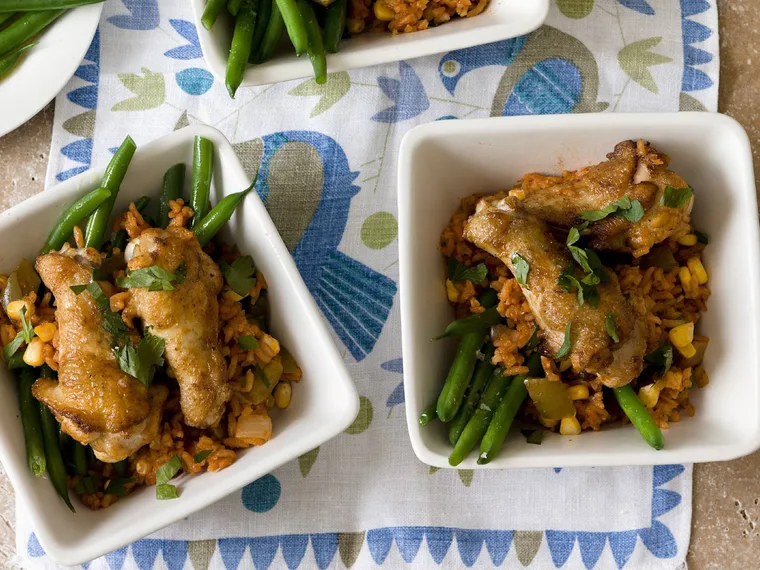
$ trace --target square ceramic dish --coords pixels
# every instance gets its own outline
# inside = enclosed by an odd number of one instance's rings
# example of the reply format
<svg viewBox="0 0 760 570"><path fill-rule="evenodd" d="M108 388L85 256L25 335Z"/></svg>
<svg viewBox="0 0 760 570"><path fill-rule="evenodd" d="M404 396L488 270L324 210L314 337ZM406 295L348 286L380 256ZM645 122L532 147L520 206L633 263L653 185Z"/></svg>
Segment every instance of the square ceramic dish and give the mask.
<svg viewBox="0 0 760 570"><path fill-rule="evenodd" d="M527 34L540 26L548 14L549 0L491 0L483 13L471 18L456 18L442 25L411 34L367 33L342 41L339 53L327 55L328 72L336 72L424 56L503 40ZM204 57L211 72L223 84L233 29L232 19L224 10L210 32L201 24L201 17L207 0L192 0L195 23ZM254 86L313 76L313 72L308 56L296 57L288 40L284 38L279 50L271 60L263 64L248 67L241 86Z"/></svg>
<svg viewBox="0 0 760 570"><path fill-rule="evenodd" d="M28 471L15 387L16 379L4 366L0 367L0 457L18 497L26 509L42 547L58 564L78 565L128 544L207 506L300 455L324 443L347 428L358 414L358 395L323 320L292 259L258 196L252 192L238 209L221 237L238 245L242 252L250 254L268 280L273 334L290 350L303 369L303 380L295 386L292 406L273 417L274 436L267 444L241 452L238 461L223 471L177 478L180 498L168 501L157 501L153 487L143 488L105 510L93 511L76 501L77 515L70 513L47 479L36 479ZM115 211L123 211L130 202L160 187L165 169L178 162L185 162L190 170L194 135L202 135L214 141L215 155L212 202L246 187L250 183L229 142L215 129L193 125L138 148L121 188ZM12 272L22 255L33 260L60 213L79 197L98 186L104 169L100 168L83 173L0 214L0 275Z"/></svg>
<svg viewBox="0 0 760 570"><path fill-rule="evenodd" d="M760 271L757 204L750 146L745 132L737 122L723 115L704 113L657 114L600 114L522 117L438 122L414 128L402 140L399 164L399 215L400 295L407 423L413 448L420 461L438 467L447 467L451 449L444 426L438 422L420 427L417 416L436 399L453 357L455 342L431 341L453 317L445 292L444 265L438 251L439 235L463 197L476 193L489 193L510 188L523 174L534 171L554 173L598 163L622 140L643 138L672 157L671 168L687 180L695 192L694 225L709 235L710 243L704 254L712 292L698 332L711 338L705 362L711 384L691 392L697 416L673 424L665 433L665 448L658 452L646 446L633 426L616 427L572 437L550 434L540 446L528 444L516 429L509 434L501 452L489 465L477 465L475 451L458 466L462 469L632 465L729 460L760 448L760 380L758 364Z"/></svg>

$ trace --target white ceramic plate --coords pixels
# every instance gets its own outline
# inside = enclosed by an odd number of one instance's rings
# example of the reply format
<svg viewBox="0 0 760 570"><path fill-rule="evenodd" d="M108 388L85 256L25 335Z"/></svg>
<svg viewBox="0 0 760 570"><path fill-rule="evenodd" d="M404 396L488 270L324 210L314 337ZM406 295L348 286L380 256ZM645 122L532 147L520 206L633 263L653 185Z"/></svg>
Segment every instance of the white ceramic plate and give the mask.
<svg viewBox="0 0 760 570"><path fill-rule="evenodd" d="M180 498L168 501L157 501L154 487L144 487L109 508L93 512L75 500L76 516L70 513L48 480L34 478L27 469L23 435L15 390L16 379L4 366L0 366L0 457L20 501L24 504L40 543L52 558L62 565L78 565L126 545L207 506L339 434L353 422L359 411L358 395L320 313L257 193L250 193L221 234L230 242L235 242L243 253L250 254L267 278L273 335L293 354L303 371L303 380L294 385L292 406L273 415L274 437L267 444L240 452L238 460L224 471L177 478ZM115 211L123 211L130 202L159 187L167 167L183 161L191 168L193 139L198 134L214 141L215 155L212 201L245 188L250 183L231 145L220 132L208 127L191 126L138 148L119 193ZM60 213L79 197L98 186L104 169L100 168L83 173L0 214L0 275L12 272L21 257L34 258ZM185 196L190 190L187 176Z"/></svg>
<svg viewBox="0 0 760 570"><path fill-rule="evenodd" d="M102 3L81 7L68 11L42 33L38 39L39 44L27 52L20 65L7 77L0 82L0 136L5 135L30 119L57 95L77 70L95 34L103 7Z"/></svg>
<svg viewBox="0 0 760 570"><path fill-rule="evenodd" d="M695 189L694 224L711 238L704 257L712 295L697 329L711 339L704 363L711 379L708 387L693 390L690 398L696 409L696 416L671 425L665 433L665 448L657 452L646 445L631 425L568 437L552 434L539 445L529 445L516 429L510 433L500 454L490 464L478 466L475 451L459 465L459 469L637 465L729 460L752 452L760 447L760 371L758 345L760 338L760 263L757 206L751 152L747 135L739 124L727 116L706 113L604 114L521 117L437 122L415 128L402 141L399 163L399 208L400 296L407 422L413 448L420 461L438 467L447 467L451 449L445 427L439 422L419 427L417 416L436 399L453 357L454 342L430 342L453 317L445 292L443 263L438 252L439 235L462 198L477 192L488 193L510 188L524 173L535 171L555 173L600 162L622 140L643 138L672 157L671 167Z"/></svg>
<svg viewBox="0 0 760 570"><path fill-rule="evenodd" d="M424 56L503 40L527 34L540 26L548 14L549 0L492 0L484 12L473 18L455 18L444 24L422 31L408 34L366 33L341 42L339 53L327 55L328 72L335 72ZM212 74L223 82L231 42L233 22L225 10L210 32L205 29L200 20L207 0L192 0L196 27L204 57ZM281 48L271 60L263 64L247 67L242 86L253 86L312 76L313 72L308 56L296 57L286 38Z"/></svg>

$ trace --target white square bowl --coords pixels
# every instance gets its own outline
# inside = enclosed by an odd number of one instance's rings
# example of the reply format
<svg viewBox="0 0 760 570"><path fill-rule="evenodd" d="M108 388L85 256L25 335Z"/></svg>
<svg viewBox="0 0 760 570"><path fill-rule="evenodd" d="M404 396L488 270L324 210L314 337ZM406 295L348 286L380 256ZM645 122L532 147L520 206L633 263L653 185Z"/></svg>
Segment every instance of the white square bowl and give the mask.
<svg viewBox="0 0 760 570"><path fill-rule="evenodd" d="M694 226L710 235L705 257L712 295L697 329L711 339L705 362L711 383L703 389L694 388L691 397L697 416L672 424L665 434L665 448L658 452L646 446L633 426L615 427L574 437L549 435L540 446L527 444L515 429L510 433L500 454L489 465L477 465L474 451L458 468L479 469L660 464L729 460L752 452L760 447L760 386L758 341L760 337L760 268L757 203L750 146L745 132L737 122L723 115L703 113L665 113L661 114L600 114L522 117L437 122L412 129L402 140L399 163L399 199L400 296L407 422L413 449L420 460L435 467L450 467L447 458L451 451L445 427L438 421L421 428L417 416L436 399L453 357L454 342L431 342L453 317L444 288L444 265L438 251L439 235L463 197L476 193L490 193L510 188L523 174L534 171L553 173L598 163L622 140L643 138L672 157L671 167L695 189Z"/></svg>
<svg viewBox="0 0 760 570"><path fill-rule="evenodd" d="M77 565L108 553L194 513L343 432L358 415L359 397L318 309L258 195L251 193L237 210L222 237L237 244L243 253L250 254L268 281L273 335L292 353L303 370L303 380L294 386L293 405L273 417L274 436L267 444L240 452L237 462L222 471L178 478L180 498L169 501L157 501L154 487L143 488L105 510L92 511L76 501L77 513L73 516L59 498L48 480L35 478L28 472L14 377L4 366L0 366L0 458L44 550L61 565ZM215 149L212 201L245 188L250 183L230 143L215 128L191 126L138 148L121 188L115 210L120 212L141 195L151 196L154 208L165 170L174 163L185 162L188 166L185 195L188 195L194 135L201 135L213 141ZM83 173L0 214L0 275L12 272L22 255L33 260L61 212L79 197L98 186L103 174L103 167Z"/></svg>
<svg viewBox="0 0 760 570"><path fill-rule="evenodd" d="M327 66L330 73L419 57L503 40L526 34L538 28L546 18L549 10L549 0L491 0L483 13L471 18L455 18L444 24L419 32L394 35L390 33L367 33L342 41L339 53L327 55ZM211 31L206 30L200 21L207 0L191 0L201 48L209 69L216 78L223 82L229 53L233 28L232 19L224 9ZM313 76L313 72L308 56L296 57L286 37L275 56L269 61L259 65L248 66L241 86L254 86Z"/></svg>

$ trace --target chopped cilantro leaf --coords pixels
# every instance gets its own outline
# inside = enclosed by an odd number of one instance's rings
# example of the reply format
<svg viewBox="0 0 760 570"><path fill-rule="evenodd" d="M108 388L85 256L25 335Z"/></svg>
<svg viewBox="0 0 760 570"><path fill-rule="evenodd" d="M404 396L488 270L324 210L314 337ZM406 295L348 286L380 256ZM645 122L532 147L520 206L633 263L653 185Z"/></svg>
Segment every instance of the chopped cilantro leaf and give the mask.
<svg viewBox="0 0 760 570"><path fill-rule="evenodd" d="M546 432L547 431L539 427L538 429L524 429L520 431L526 439L526 443L540 445Z"/></svg>
<svg viewBox="0 0 760 570"><path fill-rule="evenodd" d="M106 481L103 493L107 495L112 495L120 497L126 495L127 490L125 486L130 483L132 483L136 480L132 478L115 478Z"/></svg>
<svg viewBox="0 0 760 570"><path fill-rule="evenodd" d="M209 457L213 450L204 450L199 452L195 455L193 459L195 464L201 463L207 459Z"/></svg>
<svg viewBox="0 0 760 570"><path fill-rule="evenodd" d="M448 267L449 279L455 283L465 281L470 281L477 284L481 284L485 279L487 275L487 269L484 263L481 263L473 267L468 267L458 262L454 257L450 257L448 261Z"/></svg>
<svg viewBox="0 0 760 570"><path fill-rule="evenodd" d="M521 255L514 253L511 260L514 268L515 277L520 285L526 286L528 274L530 270L530 265Z"/></svg>
<svg viewBox="0 0 760 570"><path fill-rule="evenodd" d="M14 338L13 340L3 347L3 356L6 363L8 363L13 356L20 348L24 343L24 337L20 331Z"/></svg>
<svg viewBox="0 0 760 570"><path fill-rule="evenodd" d="M169 500L178 498L179 495L176 486L169 484L161 484L156 486L156 498L159 500Z"/></svg>
<svg viewBox="0 0 760 570"><path fill-rule="evenodd" d="M618 210L617 215L623 218L632 223L638 222L643 217L645 212L641 203L637 200L632 200L629 208L623 209Z"/></svg>
<svg viewBox="0 0 760 570"><path fill-rule="evenodd" d="M601 220L611 215L617 215L625 219L630 222L637 222L644 216L644 210L641 204L638 200L631 200L627 195L611 203L607 206L601 209L592 211L586 211L582 212L581 217L588 222Z"/></svg>
<svg viewBox="0 0 760 570"><path fill-rule="evenodd" d="M26 317L26 307L27 306L23 305L20 310L22 329L21 333L26 343L30 343L35 335L33 328L30 322Z"/></svg>
<svg viewBox="0 0 760 570"><path fill-rule="evenodd" d="M538 333L540 329L538 326L535 326L531 336L525 346L526 349L534 349L538 345L539 341Z"/></svg>
<svg viewBox="0 0 760 570"><path fill-rule="evenodd" d="M186 264L183 262L174 273L172 273L159 266L151 266L130 271L128 270L125 276L116 279L116 283L119 287L126 288L144 288L150 291L170 291L174 290L174 285L183 283L186 276Z"/></svg>
<svg viewBox="0 0 760 570"><path fill-rule="evenodd" d="M571 347L571 334L572 320L568 322L566 329L565 336L563 343L560 348L555 357L557 359L563 358L569 354Z"/></svg>
<svg viewBox="0 0 760 570"><path fill-rule="evenodd" d="M250 256L242 256L235 259L230 265L224 261L220 261L220 269L225 280L231 289L236 293L242 297L247 296L256 283L256 271L253 260Z"/></svg>
<svg viewBox="0 0 760 570"><path fill-rule="evenodd" d="M615 343L619 343L619 339L618 334L616 329L615 318L615 314L607 314L605 320L605 324L606 330L608 334Z"/></svg>
<svg viewBox="0 0 760 570"><path fill-rule="evenodd" d="M129 342L116 349L116 353L119 366L121 370L131 375L147 386L151 384L156 368L162 366L164 362L163 354L165 349L165 344L164 339L151 334L146 330L144 338L139 343L136 348Z"/></svg>
<svg viewBox="0 0 760 570"><path fill-rule="evenodd" d="M679 208L685 205L691 198L693 194L693 190L689 187L681 188L675 188L671 186L666 186L660 201L660 205L672 208Z"/></svg>
<svg viewBox="0 0 760 570"><path fill-rule="evenodd" d="M165 484L170 480L182 469L182 465L181 461L177 455L173 455L172 458L156 470L156 484L161 485Z"/></svg>
<svg viewBox="0 0 760 570"><path fill-rule="evenodd" d="M250 350L257 349L261 346L255 336L251 335L244 335L239 337L238 338L238 343L240 347L244 350Z"/></svg>
<svg viewBox="0 0 760 570"><path fill-rule="evenodd" d="M664 368L663 369L663 374L669 370L673 362L673 349L672 345L666 342L656 349L645 356L644 359L647 363Z"/></svg>
<svg viewBox="0 0 760 570"><path fill-rule="evenodd" d="M581 213L581 217L585 220L590 221L598 221L603 219L610 215L618 210L618 206L613 201L613 203L601 209L592 211L585 211Z"/></svg>
<svg viewBox="0 0 760 570"><path fill-rule="evenodd" d="M71 291L76 295L78 295L87 289L88 284L82 284L78 285L74 285L70 286Z"/></svg>
<svg viewBox="0 0 760 570"><path fill-rule="evenodd" d="M696 236L699 243L706 245L709 243L709 238L707 234L703 232L699 231L695 229L694 233Z"/></svg>
<svg viewBox="0 0 760 570"><path fill-rule="evenodd" d="M569 230L566 242L567 245L570 246L579 241L580 237L580 232L577 227L573 227Z"/></svg>
<svg viewBox="0 0 760 570"><path fill-rule="evenodd" d="M81 479L75 486L75 492L80 495L85 494L92 494L96 493L98 489L99 479L98 475L91 476L86 476Z"/></svg>

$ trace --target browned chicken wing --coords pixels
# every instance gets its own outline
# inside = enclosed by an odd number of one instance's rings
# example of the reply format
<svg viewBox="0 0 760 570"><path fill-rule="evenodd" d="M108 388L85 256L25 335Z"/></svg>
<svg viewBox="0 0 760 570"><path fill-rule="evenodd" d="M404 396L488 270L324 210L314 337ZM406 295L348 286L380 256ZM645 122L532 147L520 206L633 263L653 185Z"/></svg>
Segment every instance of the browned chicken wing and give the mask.
<svg viewBox="0 0 760 570"><path fill-rule="evenodd" d="M181 265L185 264L186 274L183 282L175 284L172 291L153 291L143 288L131 288L131 297L125 309L125 319L140 317L145 326L150 326L152 334L164 339L166 360L177 380L181 395L181 407L188 425L201 428L213 425L220 419L230 395L223 356L218 347L219 322L217 297L222 289L222 278L219 268L201 248L192 231L184 228L170 227L164 230L159 228L148 229L132 240L127 248L128 268L133 270L151 266L158 266L175 274Z"/></svg>
<svg viewBox="0 0 760 570"><path fill-rule="evenodd" d="M464 237L501 260L514 272L513 255L518 254L528 262L530 267L526 284L521 287L542 332L546 348L556 355L564 342L567 325L572 321L570 359L575 371L597 374L605 385L615 387L627 384L641 373L646 346L643 322L633 305L623 297L617 279L612 271L607 271L609 279L597 287L600 298L599 307L593 308L588 302L580 306L576 292L565 292L558 283L560 275L573 261L567 248L552 237L547 226L533 215L510 208L508 199L483 199L465 225ZM605 321L607 315L614 315L619 342L615 343L607 331Z"/></svg>
<svg viewBox="0 0 760 570"><path fill-rule="evenodd" d="M116 462L126 458L156 436L167 391L164 387L156 386L150 389L120 369L112 348L114 337L102 328L103 316L95 300L86 292L75 294L69 287L90 282L93 268L100 265L100 257L94 249L67 249L63 253L55 252L37 257L36 267L41 279L56 298L56 319L59 331L58 348L59 373L58 380L41 378L33 385L34 396L48 406L61 424L62 430L81 443L90 445L99 459L105 462Z"/></svg>
<svg viewBox="0 0 760 570"><path fill-rule="evenodd" d="M637 222L630 222L619 216L609 216L602 220L592 223L584 233L591 238L590 245L594 248L630 253L637 257L644 255L656 244L672 236L679 237L690 232L690 213L693 200L681 208L661 207L660 202L666 187L683 188L689 186L680 176L668 170L669 157L653 148L646 141L621 141L608 156L608 160L593 166L557 176L547 176L535 173L526 175L509 193L513 200L519 200L519 208L538 217L550 225L561 228L567 228L581 224L583 212L599 210L624 197L641 202L645 215Z"/></svg>

